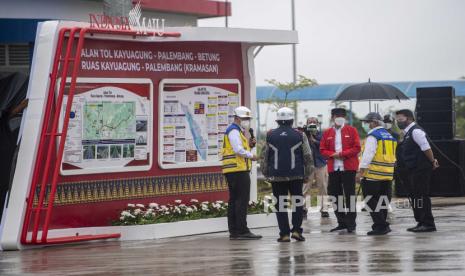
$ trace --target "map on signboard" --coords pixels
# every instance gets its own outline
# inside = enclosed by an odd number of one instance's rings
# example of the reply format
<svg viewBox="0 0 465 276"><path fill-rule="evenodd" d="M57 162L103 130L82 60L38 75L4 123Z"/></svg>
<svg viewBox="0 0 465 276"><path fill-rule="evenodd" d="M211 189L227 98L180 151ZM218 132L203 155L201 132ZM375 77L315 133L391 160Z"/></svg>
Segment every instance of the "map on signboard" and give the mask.
<svg viewBox="0 0 465 276"><path fill-rule="evenodd" d="M74 96L70 113L68 128L63 157L62 175L110 172L146 170L151 167L152 141L151 133L152 129L152 107L151 96L152 90L151 81L143 79L135 81L130 79L128 83L120 79L108 79L109 83L102 83L100 79L87 79L77 85L78 93ZM62 112L66 112L64 106Z"/></svg>
<svg viewBox="0 0 465 276"><path fill-rule="evenodd" d="M84 127L83 138L89 140L120 139L130 139L136 137L136 125L135 102L123 102L119 103L107 102L92 102L84 104L84 121L83 119Z"/></svg>
<svg viewBox="0 0 465 276"><path fill-rule="evenodd" d="M207 159L207 150L208 146L206 138L202 136L201 129L199 125L194 119L192 115L189 111L189 109L187 105L181 104L181 108L184 113L185 113L188 125L191 132L193 138L194 144L202 159L205 160Z"/></svg>
<svg viewBox="0 0 465 276"><path fill-rule="evenodd" d="M178 168L183 166L187 163L191 166L217 166L222 158L222 150L225 131L234 118L233 110L240 104L240 84L238 80L192 80L172 79L162 81L161 85L160 106L160 114L159 151L159 161L162 168Z"/></svg>

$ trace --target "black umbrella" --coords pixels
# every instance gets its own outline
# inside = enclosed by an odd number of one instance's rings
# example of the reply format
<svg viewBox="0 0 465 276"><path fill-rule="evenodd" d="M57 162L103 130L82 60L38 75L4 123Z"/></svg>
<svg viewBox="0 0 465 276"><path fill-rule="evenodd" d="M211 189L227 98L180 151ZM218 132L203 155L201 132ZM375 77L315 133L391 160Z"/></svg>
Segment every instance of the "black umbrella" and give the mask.
<svg viewBox="0 0 465 276"><path fill-rule="evenodd" d="M368 82L349 86L340 92L333 101L372 101L395 100L407 100L409 99L404 93L394 86L388 84L378 83L374 83L369 80Z"/></svg>

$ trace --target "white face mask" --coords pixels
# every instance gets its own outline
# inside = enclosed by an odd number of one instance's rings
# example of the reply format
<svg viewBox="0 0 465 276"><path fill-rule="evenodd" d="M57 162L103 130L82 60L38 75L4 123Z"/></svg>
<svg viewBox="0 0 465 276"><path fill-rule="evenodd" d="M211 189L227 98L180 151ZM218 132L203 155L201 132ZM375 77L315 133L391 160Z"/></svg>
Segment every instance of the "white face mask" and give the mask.
<svg viewBox="0 0 465 276"><path fill-rule="evenodd" d="M362 125L362 127L365 131L367 134L371 129L369 123L365 122L363 122Z"/></svg>
<svg viewBox="0 0 465 276"><path fill-rule="evenodd" d="M385 123L385 128L387 129L391 129L392 127L392 123Z"/></svg>
<svg viewBox="0 0 465 276"><path fill-rule="evenodd" d="M334 119L335 124L338 126L343 126L341 125L345 124L345 118L343 117L338 117Z"/></svg>
<svg viewBox="0 0 465 276"><path fill-rule="evenodd" d="M250 127L250 120L241 120L241 124L240 122L241 127L245 129L249 129Z"/></svg>

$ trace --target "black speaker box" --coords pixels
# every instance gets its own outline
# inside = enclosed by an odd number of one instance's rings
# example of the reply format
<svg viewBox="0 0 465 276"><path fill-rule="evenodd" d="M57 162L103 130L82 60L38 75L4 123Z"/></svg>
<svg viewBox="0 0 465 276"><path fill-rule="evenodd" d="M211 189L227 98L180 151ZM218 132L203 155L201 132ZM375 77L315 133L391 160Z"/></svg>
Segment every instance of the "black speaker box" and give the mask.
<svg viewBox="0 0 465 276"><path fill-rule="evenodd" d="M456 139L454 140L442 140L432 141L432 148L435 158L438 160L440 167L433 171L430 188L430 196L461 196L465 195L465 180L461 170L465 171L465 140L461 139ZM451 161L457 164L461 169L457 168Z"/></svg>
<svg viewBox="0 0 465 276"><path fill-rule="evenodd" d="M416 111L418 112L439 111L453 111L455 106L454 102L454 98L417 98L416 107Z"/></svg>
<svg viewBox="0 0 465 276"><path fill-rule="evenodd" d="M461 170L465 171L465 140L456 139L454 140L444 140L432 141L432 148L435 158L438 160L440 167L432 172L430 184L430 196L436 196L446 197L453 196L465 196L465 180ZM395 179L395 186L396 196L401 197L405 197L409 195L409 193L404 184L402 184L399 176L401 172L397 172ZM455 166L451 161L455 162L459 167Z"/></svg>
<svg viewBox="0 0 465 276"><path fill-rule="evenodd" d="M430 123L418 122L419 124L425 131L431 139L436 140L442 140L453 139L455 136L455 123Z"/></svg>
<svg viewBox="0 0 465 276"><path fill-rule="evenodd" d="M455 121L455 111L426 111L420 112L416 109L416 119L417 123L421 126L423 126L423 123L454 123Z"/></svg>
<svg viewBox="0 0 465 276"><path fill-rule="evenodd" d="M455 98L455 88L450 86L445 86L447 87L429 87L417 88L417 99L442 99L446 98L447 99L451 98Z"/></svg>
<svg viewBox="0 0 465 276"><path fill-rule="evenodd" d="M453 139L455 136L455 117L456 119L454 97L455 99L455 89L452 87L427 87L425 88L417 88L417 100L415 112L418 124L424 128L430 138L439 140L444 139Z"/></svg>

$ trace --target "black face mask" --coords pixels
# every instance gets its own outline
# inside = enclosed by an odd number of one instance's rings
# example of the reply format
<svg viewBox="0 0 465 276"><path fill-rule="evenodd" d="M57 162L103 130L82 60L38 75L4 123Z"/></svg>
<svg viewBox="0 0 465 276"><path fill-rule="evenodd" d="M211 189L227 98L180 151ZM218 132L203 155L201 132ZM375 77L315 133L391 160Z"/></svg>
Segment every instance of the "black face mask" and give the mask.
<svg viewBox="0 0 465 276"><path fill-rule="evenodd" d="M397 121L397 126L400 127L398 128L402 130L404 129L409 125L408 121Z"/></svg>

